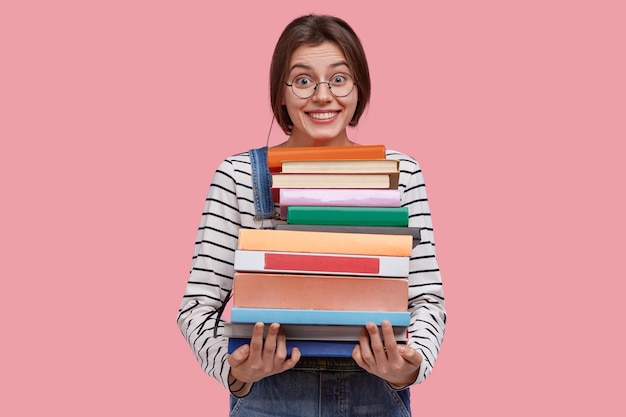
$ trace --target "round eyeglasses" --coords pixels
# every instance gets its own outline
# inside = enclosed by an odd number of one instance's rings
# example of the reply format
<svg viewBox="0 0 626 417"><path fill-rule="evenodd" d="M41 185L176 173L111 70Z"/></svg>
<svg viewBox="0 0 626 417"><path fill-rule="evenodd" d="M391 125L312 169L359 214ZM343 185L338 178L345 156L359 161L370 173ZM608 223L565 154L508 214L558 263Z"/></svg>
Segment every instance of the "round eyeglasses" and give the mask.
<svg viewBox="0 0 626 417"><path fill-rule="evenodd" d="M348 74L338 73L330 77L330 81L323 82L319 82L307 75L299 75L294 78L291 84L286 83L297 97L304 99L308 98L314 95L319 84L327 84L332 95L339 98L345 97L351 93L356 83L354 81Z"/></svg>

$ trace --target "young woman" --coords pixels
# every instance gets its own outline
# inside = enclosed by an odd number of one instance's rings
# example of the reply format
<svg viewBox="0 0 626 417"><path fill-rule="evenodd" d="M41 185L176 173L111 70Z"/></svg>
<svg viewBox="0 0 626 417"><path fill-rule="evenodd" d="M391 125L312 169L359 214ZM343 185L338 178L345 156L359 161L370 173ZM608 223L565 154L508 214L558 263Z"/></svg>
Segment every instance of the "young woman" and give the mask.
<svg viewBox="0 0 626 417"><path fill-rule="evenodd" d="M227 340L222 334L221 312L228 300L232 287L234 253L240 228L267 228L273 220L259 220L255 210L250 152L239 153L224 160L215 173L206 201L197 238L190 277L178 316L178 325L205 372L220 381L231 393L231 416L410 416L409 386L423 381L430 373L437 357L444 333L446 317L441 279L436 259L430 214L421 169L413 158L397 151L387 150L387 158L400 160L402 205L409 208L409 225L422 228L421 243L413 249L410 264L408 308L411 314L408 345L396 345L389 322L383 322L380 328L370 322L365 326L350 358L336 359L302 358L297 348L287 353L285 336L278 323L256 324L250 344L242 346L229 355L227 351ZM370 80L366 57L358 37L345 21L331 16L307 15L294 20L284 30L276 45L270 70L270 98L276 121L289 138L278 147L359 146L348 138L347 126L356 126L370 99ZM269 326L266 337L262 338L265 325Z"/></svg>

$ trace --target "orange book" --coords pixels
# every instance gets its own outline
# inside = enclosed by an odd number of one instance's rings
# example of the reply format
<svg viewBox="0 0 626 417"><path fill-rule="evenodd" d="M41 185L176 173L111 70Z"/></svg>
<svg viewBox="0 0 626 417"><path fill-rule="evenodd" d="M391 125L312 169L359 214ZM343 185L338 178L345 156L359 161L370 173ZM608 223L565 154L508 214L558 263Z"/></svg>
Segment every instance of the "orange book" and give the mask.
<svg viewBox="0 0 626 417"><path fill-rule="evenodd" d="M234 276L233 307L258 308L318 310L384 311L395 311L400 312L407 311L408 305L408 280L395 278L352 276L309 275L289 274L253 273L243 273L237 272Z"/></svg>
<svg viewBox="0 0 626 417"><path fill-rule="evenodd" d="M399 235L356 233L343 233L289 230L261 229L239 229L238 249L243 250L270 251L297 252L384 256L410 256L412 248L412 235Z"/></svg>
<svg viewBox="0 0 626 417"><path fill-rule="evenodd" d="M280 172L282 167L282 162L290 160L332 160L336 159L340 160L351 159L386 159L386 152L385 145L341 146L300 147L290 148L269 148L267 157L269 169L273 172Z"/></svg>

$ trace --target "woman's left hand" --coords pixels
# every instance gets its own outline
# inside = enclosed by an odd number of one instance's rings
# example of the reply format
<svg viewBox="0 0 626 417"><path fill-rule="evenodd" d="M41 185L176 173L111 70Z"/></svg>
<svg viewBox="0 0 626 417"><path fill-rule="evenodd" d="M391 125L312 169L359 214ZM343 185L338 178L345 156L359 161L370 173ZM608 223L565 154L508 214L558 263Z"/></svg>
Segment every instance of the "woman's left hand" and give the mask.
<svg viewBox="0 0 626 417"><path fill-rule="evenodd" d="M352 356L359 366L367 371L384 379L395 389L402 388L411 384L416 380L422 360L421 354L410 346L396 344L391 322L385 320L381 323L382 337L378 327L373 323L367 323L361 332L358 345L354 348Z"/></svg>

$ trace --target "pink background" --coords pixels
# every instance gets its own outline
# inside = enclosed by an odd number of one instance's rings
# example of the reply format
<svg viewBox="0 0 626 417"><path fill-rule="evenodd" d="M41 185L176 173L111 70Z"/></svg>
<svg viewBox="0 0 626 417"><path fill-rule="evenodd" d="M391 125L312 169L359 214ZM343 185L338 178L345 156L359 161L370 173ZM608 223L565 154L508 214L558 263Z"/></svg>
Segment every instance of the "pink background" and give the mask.
<svg viewBox="0 0 626 417"><path fill-rule="evenodd" d="M411 389L416 416L624 415L624 242L624 142L626 138L626 13L621 1L489 1L393 2L333 1L302 2L102 1L4 1L0 7L0 175L2 198L0 233L2 246L0 308L2 401L0 415L126 416L227 415L227 393L201 371L174 322L187 277L196 230L209 182L218 162L227 155L264 144L271 118L267 95L267 74L272 50L279 33L292 18L308 12L327 12L346 18L360 35L369 57L374 88L370 111L352 137L364 145L381 143L415 156L421 163L428 186L449 312L449 325L439 360L429 380ZM274 127L270 144L281 142L282 134Z"/></svg>

